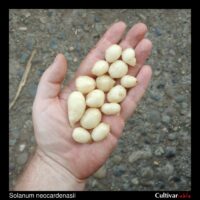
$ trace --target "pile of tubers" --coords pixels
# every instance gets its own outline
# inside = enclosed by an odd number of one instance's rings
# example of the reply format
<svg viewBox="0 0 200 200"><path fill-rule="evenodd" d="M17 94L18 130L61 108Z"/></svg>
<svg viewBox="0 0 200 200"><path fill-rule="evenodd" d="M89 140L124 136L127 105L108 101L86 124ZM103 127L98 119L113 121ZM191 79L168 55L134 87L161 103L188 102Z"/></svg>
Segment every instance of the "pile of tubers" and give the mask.
<svg viewBox="0 0 200 200"><path fill-rule="evenodd" d="M102 119L102 113L105 115L117 115L121 110L120 104L126 96L127 92L126 90L133 87L137 85L137 80L134 76L128 75L128 65L132 67L136 65L135 51L131 48L128 48L122 51L122 48L116 44L112 44L105 52L105 60L100 60L95 63L91 71L96 78L97 79L87 76L80 76L76 79L75 83L77 91L71 93L68 99L68 118L70 125L73 129L72 137L76 142L81 143L88 143L101 141L107 137L110 132L110 125L101 121ZM79 127L76 126L79 124Z"/></svg>

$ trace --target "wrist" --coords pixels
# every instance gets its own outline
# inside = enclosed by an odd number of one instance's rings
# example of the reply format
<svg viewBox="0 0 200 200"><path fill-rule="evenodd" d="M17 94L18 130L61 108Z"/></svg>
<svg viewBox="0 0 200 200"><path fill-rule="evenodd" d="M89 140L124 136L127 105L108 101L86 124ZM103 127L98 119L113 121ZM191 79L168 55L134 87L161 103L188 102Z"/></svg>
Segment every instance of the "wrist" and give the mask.
<svg viewBox="0 0 200 200"><path fill-rule="evenodd" d="M84 190L86 180L80 180L78 179L71 173L68 170L52 159L44 154L43 152L38 149L36 149L35 153L30 161L25 168L24 172L23 172L18 181L14 189L14 190L19 191L42 191L40 190L47 191L80 191Z"/></svg>
<svg viewBox="0 0 200 200"><path fill-rule="evenodd" d="M75 177L71 172L54 160L49 157L39 149L37 148L35 155L36 159L40 160L47 168L51 169L52 175L55 182L55 178L58 182L58 188L51 188L54 190L59 190L59 188L63 188L62 190L79 191L85 190L84 189L86 182L86 180L82 180ZM62 184L62 187L61 186Z"/></svg>

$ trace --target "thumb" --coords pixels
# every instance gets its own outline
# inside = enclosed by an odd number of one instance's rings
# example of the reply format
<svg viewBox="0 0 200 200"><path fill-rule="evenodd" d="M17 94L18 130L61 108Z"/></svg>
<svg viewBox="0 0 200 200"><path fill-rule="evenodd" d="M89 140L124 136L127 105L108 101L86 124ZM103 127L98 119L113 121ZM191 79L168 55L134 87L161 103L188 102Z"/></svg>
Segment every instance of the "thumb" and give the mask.
<svg viewBox="0 0 200 200"><path fill-rule="evenodd" d="M57 97L61 89L61 84L65 77L67 70L67 62L63 54L58 54L55 59L53 63L47 69L42 76L38 86L37 92L36 96L40 98L53 98Z"/></svg>

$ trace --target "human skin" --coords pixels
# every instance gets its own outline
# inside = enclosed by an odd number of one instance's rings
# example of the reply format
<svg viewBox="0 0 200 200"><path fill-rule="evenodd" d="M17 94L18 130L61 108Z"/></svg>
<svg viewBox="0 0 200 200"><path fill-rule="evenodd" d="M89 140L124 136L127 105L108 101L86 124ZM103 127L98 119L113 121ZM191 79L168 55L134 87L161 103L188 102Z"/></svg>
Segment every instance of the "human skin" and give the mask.
<svg viewBox="0 0 200 200"><path fill-rule="evenodd" d="M119 138L122 133L126 121L133 113L138 103L144 94L150 81L152 72L151 67L144 64L150 54L152 47L151 40L144 38L147 31L146 25L142 23L136 24L129 30L125 36L123 35L127 25L123 22L117 22L110 27L96 45L89 53L80 65L73 78L66 87L61 90L61 85L67 73L67 62L65 58L61 53L57 55L52 65L45 71L40 80L33 106L33 123L35 136L37 144L36 151L26 166L23 172L19 178L14 189L15 190L63 190L67 191L72 190L83 190L87 179L99 168L103 165L116 146ZM90 76L92 67L96 61L104 58L105 50L112 44L118 44L124 49L130 47L135 49L137 63L135 67L129 66L128 74L137 77L138 83L135 87L129 90L126 97L121 104L121 111L119 115L113 116L103 116L102 121L110 125L111 131L107 138L102 141L89 144L80 144L75 142L72 138L72 133L73 129L70 127L67 115L67 100L70 93L75 90L75 80L77 76L86 75Z"/></svg>

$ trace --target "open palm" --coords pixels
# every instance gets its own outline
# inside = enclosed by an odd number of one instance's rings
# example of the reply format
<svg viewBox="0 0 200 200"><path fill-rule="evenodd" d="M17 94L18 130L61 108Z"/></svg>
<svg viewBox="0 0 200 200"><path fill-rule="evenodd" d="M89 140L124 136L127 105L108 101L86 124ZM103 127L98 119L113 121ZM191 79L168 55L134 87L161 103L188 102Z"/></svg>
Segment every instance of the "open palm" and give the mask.
<svg viewBox="0 0 200 200"><path fill-rule="evenodd" d="M119 22L112 25L83 61L77 71L73 79L61 92L61 84L66 75L67 69L67 64L66 60L62 54L58 54L54 62L44 73L40 81L33 107L33 121L36 139L38 146L38 151L44 155L47 156L67 169L72 175L79 179L85 179L96 171L107 159L116 145L119 138L123 130L126 119L131 116L136 107L137 104L143 95L147 87L151 77L151 70L150 66L145 66L144 64L150 53L152 48L151 40L144 38L147 28L144 24L140 23L133 26L123 38L122 37L126 27L125 23ZM123 49L129 47L135 47L137 63L136 68L130 67L128 73L137 77L139 84L135 87L129 90L126 98L121 104L122 109L120 115L116 116L103 116L103 121L110 124L111 132L105 140L89 144L80 144L73 141L72 136L72 129L69 124L67 114L67 100L70 93L75 90L74 80L77 76L84 75L91 75L91 68L96 61L104 58L104 52L110 45L116 43L120 44Z"/></svg>

